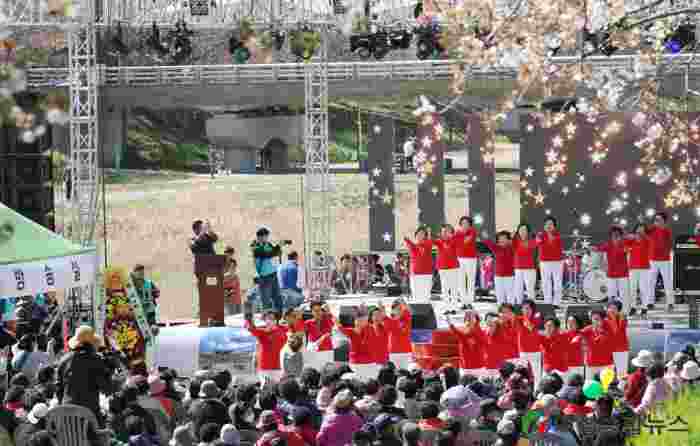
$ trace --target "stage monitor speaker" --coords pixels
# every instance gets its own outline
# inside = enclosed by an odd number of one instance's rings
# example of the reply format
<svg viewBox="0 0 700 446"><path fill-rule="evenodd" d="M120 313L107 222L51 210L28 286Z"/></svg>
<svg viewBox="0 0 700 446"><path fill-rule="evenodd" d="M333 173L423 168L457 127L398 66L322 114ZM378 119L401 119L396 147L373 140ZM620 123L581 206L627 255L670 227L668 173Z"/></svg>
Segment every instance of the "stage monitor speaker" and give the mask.
<svg viewBox="0 0 700 446"><path fill-rule="evenodd" d="M591 324L590 311L597 310L604 311L603 305L583 304L575 304L573 305L568 305L566 312L566 321L572 315L577 317L581 323L583 327L587 326ZM564 321L564 327L566 322Z"/></svg>
<svg viewBox="0 0 700 446"><path fill-rule="evenodd" d="M51 159L48 155L38 154L12 154L0 156L0 200L6 205L28 218L46 227L51 230L55 230L54 209L54 195L52 183Z"/></svg>
<svg viewBox="0 0 700 446"><path fill-rule="evenodd" d="M673 262L674 270L674 289L679 290L685 294L696 292L700 293L700 247L695 242L694 236L686 235L677 237L675 241Z"/></svg>
<svg viewBox="0 0 700 446"><path fill-rule="evenodd" d="M409 303L408 305L412 315L412 329L419 330L433 330L437 329L437 321L433 306L429 303Z"/></svg>

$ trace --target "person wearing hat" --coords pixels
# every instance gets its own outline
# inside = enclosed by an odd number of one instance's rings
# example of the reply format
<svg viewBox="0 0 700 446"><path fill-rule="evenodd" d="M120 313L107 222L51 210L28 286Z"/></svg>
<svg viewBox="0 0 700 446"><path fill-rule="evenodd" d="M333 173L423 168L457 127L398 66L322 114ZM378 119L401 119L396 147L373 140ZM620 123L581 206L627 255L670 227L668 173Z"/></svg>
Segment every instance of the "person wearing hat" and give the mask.
<svg viewBox="0 0 700 446"><path fill-rule="evenodd" d="M100 410L99 395L108 391L111 387L110 372L105 362L96 352L96 339L94 329L88 326L80 326L73 337L69 339L68 344L71 351L62 358L57 367L57 373L56 394L59 404L72 404L85 407L93 411L102 426L103 418Z"/></svg>
<svg viewBox="0 0 700 446"><path fill-rule="evenodd" d="M673 394L671 386L664 378L664 364L660 363L655 363L646 369L647 375L648 383L644 391L640 405L634 407L634 412L639 415L645 415L657 405L671 398Z"/></svg>
<svg viewBox="0 0 700 446"><path fill-rule="evenodd" d="M640 350L636 356L631 361L636 370L628 377L624 392L624 399L632 407L636 407L640 405L643 396L648 383L646 374L648 369L654 362L652 352L645 350Z"/></svg>
<svg viewBox="0 0 700 446"><path fill-rule="evenodd" d="M280 244L273 244L269 241L270 233L269 229L265 227L260 227L256 233L256 238L250 245L254 259L255 273L255 282L257 285L264 308L272 308L279 312L283 312L283 304L281 299L279 283L277 275L279 263L279 259L282 254L282 250Z"/></svg>
<svg viewBox="0 0 700 446"><path fill-rule="evenodd" d="M317 446L344 446L352 442L353 433L361 429L363 424L362 418L354 413L352 406L354 401L352 393L347 389L338 392L334 398L331 406L332 410L328 415L324 417L320 430L316 438Z"/></svg>
<svg viewBox="0 0 700 446"><path fill-rule="evenodd" d="M357 311L354 323L354 327L344 327L338 319L336 322L336 326L340 332L348 338L350 342L350 350L349 357L350 367L359 375L367 379L376 377L379 368L375 361L375 356L373 352L374 347L371 343L373 338L372 329L369 324L369 315L364 307L360 307Z"/></svg>
<svg viewBox="0 0 700 446"><path fill-rule="evenodd" d="M697 383L700 379L700 369L699 364L693 361L689 361L684 363L680 376L685 386L698 384Z"/></svg>
<svg viewBox="0 0 700 446"><path fill-rule="evenodd" d="M278 382L282 375L280 360L280 354L287 341L287 332L286 328L279 325L276 312L269 310L264 313L264 318L265 326L261 328L256 327L252 319L252 315L247 315L247 319L245 323L245 328L258 340L257 359L257 370L262 383L266 380Z"/></svg>
<svg viewBox="0 0 700 446"><path fill-rule="evenodd" d="M275 441L279 439L287 440L288 436L278 429L278 419L274 411L266 410L261 413L258 422L256 426L257 430L262 434L256 443L256 446L272 446Z"/></svg>
<svg viewBox="0 0 700 446"><path fill-rule="evenodd" d="M677 352L673 357L666 365L666 373L664 377L671 386L675 394L678 393L681 389L683 385L683 381L680 375L684 364L690 360L688 356L681 352Z"/></svg>
<svg viewBox="0 0 700 446"><path fill-rule="evenodd" d="M397 368L402 369L407 368L412 358L412 345L411 341L412 319L412 315L408 306L403 299L399 298L392 303L390 316L384 319L384 325L388 334L389 349L391 362L395 364Z"/></svg>
<svg viewBox="0 0 700 446"><path fill-rule="evenodd" d="M189 425L182 425L175 428L173 435L168 444L168 446L195 446L195 440L191 432L191 429Z"/></svg>
<svg viewBox="0 0 700 446"><path fill-rule="evenodd" d="M234 425L230 424L226 424L221 428L220 439L222 446L240 446L241 439L239 432Z"/></svg>
<svg viewBox="0 0 700 446"><path fill-rule="evenodd" d="M31 437L37 432L46 429L45 418L48 413L49 409L48 405L44 403L36 403L27 415L26 419L15 429L14 434L15 444L22 445L26 445Z"/></svg>
<svg viewBox="0 0 700 446"><path fill-rule="evenodd" d="M396 427L400 420L399 417L385 413L383 413L376 417L372 423L372 426L376 435L376 439L375 444L379 444L382 446L402 446L402 441L396 436Z"/></svg>

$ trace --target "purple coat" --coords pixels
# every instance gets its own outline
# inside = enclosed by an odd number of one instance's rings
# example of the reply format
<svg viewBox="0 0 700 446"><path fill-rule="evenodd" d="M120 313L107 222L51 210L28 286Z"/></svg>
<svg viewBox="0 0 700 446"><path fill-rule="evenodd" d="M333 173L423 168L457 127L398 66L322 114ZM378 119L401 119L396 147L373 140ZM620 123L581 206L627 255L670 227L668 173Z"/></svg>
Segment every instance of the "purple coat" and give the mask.
<svg viewBox="0 0 700 446"><path fill-rule="evenodd" d="M352 444L353 433L360 430L363 425L363 419L350 410L346 412L328 414L324 419L317 437L317 442L318 446L344 446Z"/></svg>

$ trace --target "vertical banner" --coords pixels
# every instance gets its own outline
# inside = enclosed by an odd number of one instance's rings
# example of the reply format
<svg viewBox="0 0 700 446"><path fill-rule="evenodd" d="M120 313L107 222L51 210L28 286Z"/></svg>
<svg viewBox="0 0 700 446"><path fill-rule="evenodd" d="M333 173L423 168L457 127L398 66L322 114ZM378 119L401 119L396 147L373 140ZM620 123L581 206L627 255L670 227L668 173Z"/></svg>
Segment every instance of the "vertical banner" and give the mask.
<svg viewBox="0 0 700 446"><path fill-rule="evenodd" d="M445 223L445 205L444 158L445 144L442 140L444 130L440 121L440 114L433 112L419 114L417 125L414 162L418 176L418 217L420 225L428 225L434 231L439 231L439 226Z"/></svg>
<svg viewBox="0 0 700 446"><path fill-rule="evenodd" d="M468 214L472 216L480 216L483 222L480 228L490 234L494 234L496 230L495 193L495 167L493 163L486 163L482 154L482 148L485 143L480 114L468 114L465 118L465 141L468 153L468 164L471 177L476 177L476 181L471 181L471 185L468 191L468 199L469 205Z"/></svg>
<svg viewBox="0 0 700 446"><path fill-rule="evenodd" d="M395 246L394 181L394 154L396 147L394 135L394 119L389 117L372 114L368 116L367 125L368 133L367 142L368 146L369 212L369 245L370 251L376 252L395 251Z"/></svg>

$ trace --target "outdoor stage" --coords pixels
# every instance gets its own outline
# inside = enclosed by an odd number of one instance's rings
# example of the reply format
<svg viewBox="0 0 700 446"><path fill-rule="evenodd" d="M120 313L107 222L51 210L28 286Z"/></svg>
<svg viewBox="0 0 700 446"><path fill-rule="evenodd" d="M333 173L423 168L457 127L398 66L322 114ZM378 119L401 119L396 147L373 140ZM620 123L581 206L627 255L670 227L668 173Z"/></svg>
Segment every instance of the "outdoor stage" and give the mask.
<svg viewBox="0 0 700 446"><path fill-rule="evenodd" d="M226 317L226 327L200 328L193 321L170 325L161 328L154 354L155 366L175 368L182 376L191 376L197 369L204 368L229 369L235 375L254 379L255 371L252 362L256 346L256 339L245 330L243 315ZM688 305L676 305L674 314L666 314L658 304L657 310L650 311L647 320L642 320L637 316L630 318L628 328L632 354L642 349L669 354L679 351L688 343L700 343L700 330L688 330ZM332 313L337 316L341 306L370 305L380 302L388 307L396 297L384 297L372 295L341 296L328 301ZM438 300L432 302L438 323L438 328L447 328L447 322L443 314L446 308L445 304ZM495 302L476 302L474 307L482 315L497 308ZM464 313L460 311L455 315L451 315L450 319L456 325L461 325ZM663 329L651 329L652 322L663 323ZM566 313L565 305L556 314L563 320Z"/></svg>

